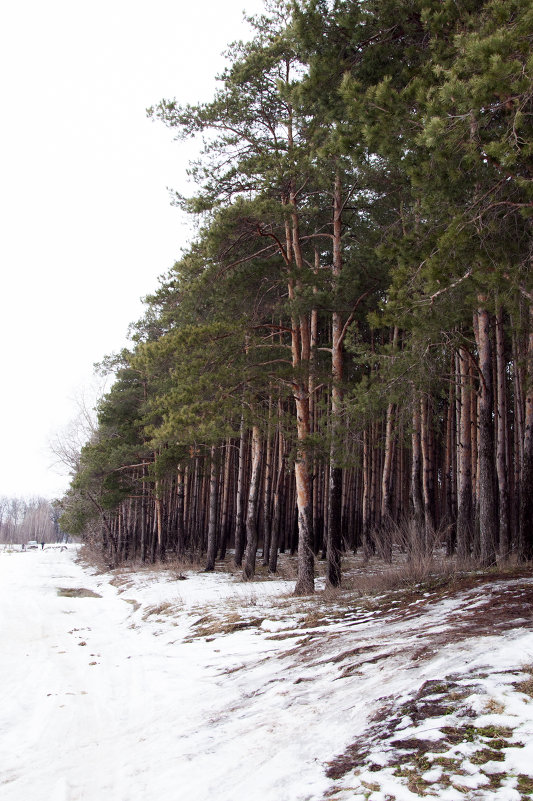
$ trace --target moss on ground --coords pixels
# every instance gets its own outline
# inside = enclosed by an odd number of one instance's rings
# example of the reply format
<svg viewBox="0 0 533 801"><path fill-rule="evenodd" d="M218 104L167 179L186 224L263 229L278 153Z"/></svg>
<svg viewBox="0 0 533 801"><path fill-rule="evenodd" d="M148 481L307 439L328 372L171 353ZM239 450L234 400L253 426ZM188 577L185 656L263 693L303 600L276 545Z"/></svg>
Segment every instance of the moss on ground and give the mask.
<svg viewBox="0 0 533 801"><path fill-rule="evenodd" d="M523 744L512 740L514 733L512 727L495 724L476 726L473 720L477 716L468 705L468 696L479 692L479 685L475 683L459 686L451 677L444 680L426 682L414 697L397 707L391 699L375 716L369 730L341 756L328 764L328 777L337 779L354 770L375 772L377 781L383 766L374 764L372 758L372 744L381 749L387 744L390 748L387 767L394 777L410 791L420 797L441 795L445 788L452 786L469 799L473 789L466 784L466 777L471 775L473 765L477 766L484 791L495 791L508 779L514 778L501 766L501 770L484 768L489 763L504 763L506 748L521 748ZM400 738L397 725L408 716L415 725L450 714L456 715L452 725L439 727L443 737L437 740L426 740L412 736ZM521 773L515 781L522 801L533 799L533 778ZM459 752L457 746L468 743L473 749L469 757ZM442 768L437 778L428 777L428 772L435 768ZM361 780L358 792L365 794L369 787ZM463 785L460 777L465 777Z"/></svg>

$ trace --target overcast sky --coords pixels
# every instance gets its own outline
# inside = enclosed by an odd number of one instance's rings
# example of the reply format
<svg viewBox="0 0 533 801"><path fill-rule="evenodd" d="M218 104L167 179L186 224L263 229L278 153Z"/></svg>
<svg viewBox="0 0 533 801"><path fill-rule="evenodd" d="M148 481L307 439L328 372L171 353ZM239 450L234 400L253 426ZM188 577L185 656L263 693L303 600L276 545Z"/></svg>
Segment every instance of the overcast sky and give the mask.
<svg viewBox="0 0 533 801"><path fill-rule="evenodd" d="M54 467L47 443L77 415L76 398L84 394L91 400L92 364L125 345L128 324L142 316L141 297L156 289L158 276L168 271L192 235L187 223L170 204L167 186L187 190L185 171L192 149L173 141L171 131L146 117L145 109L165 97L190 102L209 99L215 87L214 77L224 64L221 54L230 41L248 36L241 12L256 13L263 8L261 0L92 0L91 4L72 0L20 0L3 4L0 14L0 66L3 83L0 110L0 329L2 353L0 495L56 497L64 492L69 480Z"/></svg>

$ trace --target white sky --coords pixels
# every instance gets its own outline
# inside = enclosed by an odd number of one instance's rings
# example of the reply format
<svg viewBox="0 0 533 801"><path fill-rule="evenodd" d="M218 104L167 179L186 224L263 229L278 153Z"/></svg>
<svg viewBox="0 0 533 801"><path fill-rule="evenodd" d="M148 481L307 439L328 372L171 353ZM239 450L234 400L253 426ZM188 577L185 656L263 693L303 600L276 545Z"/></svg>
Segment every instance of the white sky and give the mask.
<svg viewBox="0 0 533 801"><path fill-rule="evenodd" d="M0 68L2 78L0 112L0 344L2 352L0 495L61 495L69 481L53 467L48 442L77 415L75 398L90 388L93 364L126 344L127 325L142 315L141 297L156 289L158 276L169 270L192 234L188 224L170 203L167 186L187 190L185 171L192 149L172 141L172 131L146 118L145 109L165 97L190 102L210 99L215 86L214 77L224 64L221 53L230 41L248 35L241 12L257 13L263 8L262 0L145 0L92 0L91 4L72 0L9 0L0 10Z"/></svg>

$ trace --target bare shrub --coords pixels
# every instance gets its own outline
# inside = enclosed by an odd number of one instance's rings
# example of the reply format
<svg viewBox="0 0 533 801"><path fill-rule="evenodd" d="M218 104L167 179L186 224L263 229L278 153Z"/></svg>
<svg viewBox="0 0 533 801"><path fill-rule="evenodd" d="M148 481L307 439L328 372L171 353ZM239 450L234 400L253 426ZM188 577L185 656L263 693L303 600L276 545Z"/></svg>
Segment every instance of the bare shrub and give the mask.
<svg viewBox="0 0 533 801"><path fill-rule="evenodd" d="M403 518L399 523L392 523L392 542L404 553L409 562L425 564L432 560L435 553L439 552L442 545L446 540L446 529L427 529L418 525L415 518Z"/></svg>
<svg viewBox="0 0 533 801"><path fill-rule="evenodd" d="M453 561L443 555L441 546L445 538L446 531L421 531L413 519L404 519L398 523L389 518L373 534L377 555L382 564L380 568L375 568L373 573L351 577L349 582L343 585L363 594L416 585L426 581L433 576L452 576L456 569Z"/></svg>
<svg viewBox="0 0 533 801"><path fill-rule="evenodd" d="M277 571L277 575L280 579L287 580L297 580L298 570L297 559L286 554L280 554L278 558Z"/></svg>
<svg viewBox="0 0 533 801"><path fill-rule="evenodd" d="M89 567L100 573L106 573L113 569L113 565L108 560L103 553L101 548L98 543L94 543L91 541L85 541L78 554L77 561L81 564Z"/></svg>
<svg viewBox="0 0 533 801"><path fill-rule="evenodd" d="M405 561L381 570L368 574L363 573L351 576L343 581L343 590L355 592L361 596L377 594L391 590L412 588L429 583L449 583L453 581L456 575L456 567L452 559L427 557L412 561ZM336 600L336 595L330 593L331 600Z"/></svg>

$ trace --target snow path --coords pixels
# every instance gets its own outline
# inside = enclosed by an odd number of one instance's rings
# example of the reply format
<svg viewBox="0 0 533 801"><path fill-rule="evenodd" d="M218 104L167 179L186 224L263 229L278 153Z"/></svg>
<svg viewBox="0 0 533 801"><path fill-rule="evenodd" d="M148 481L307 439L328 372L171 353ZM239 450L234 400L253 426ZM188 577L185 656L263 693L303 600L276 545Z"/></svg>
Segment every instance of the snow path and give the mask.
<svg viewBox="0 0 533 801"><path fill-rule="evenodd" d="M146 772L160 769L159 757L150 740L150 723L164 718L174 696L175 668L169 654L162 654L156 638L140 638L125 625L132 607L117 597L116 590L108 585L99 586L74 563L70 553L50 550L3 558L1 574L0 635L6 646L1 663L0 686L1 727L0 732L1 781L5 783L2 798L52 801L75 798L126 799L151 797ZM102 592L103 598L78 598L58 597L58 587L82 587ZM144 742L143 759L139 759L139 744Z"/></svg>
<svg viewBox="0 0 533 801"><path fill-rule="evenodd" d="M241 682L225 681L224 671L245 665L261 666L262 654L272 650L273 644L249 643L249 633L238 636L221 658L216 643L182 643L177 628L171 628L163 638L149 623L132 628L132 606L108 583L109 577L92 576L73 560L72 552L49 551L0 555L0 637L4 647L0 666L0 795L3 801L102 801L132 801L153 799L234 799L239 783L244 788L252 773L276 754L264 753L263 738L259 732L248 742L239 739L263 724L269 709L235 711L247 697ZM282 771L274 768L254 779L255 795L258 799L303 798L298 789L283 791L287 765L298 764L299 743L293 737L284 744L285 752L277 759ZM59 597L57 588L85 588L103 597ZM293 713L277 703L275 727L282 730ZM258 686L247 693L251 699L270 678L259 670ZM320 785L327 786L321 770L317 770ZM195 602L206 594L197 591Z"/></svg>
<svg viewBox="0 0 533 801"><path fill-rule="evenodd" d="M430 603L420 599L398 609L320 607L319 598L308 601L280 597L291 589L291 582L273 581L243 585L222 574L190 574L183 583L168 573L130 572L96 575L75 561L76 550L46 550L26 553L0 553L0 636L3 647L0 663L0 798L4 801L278 801L322 801L334 785L337 799L354 799L354 777L340 775L334 783L326 774L327 764L364 733L370 717L392 698L404 703L427 681L488 668L492 671L480 702L480 715L489 696L513 712L512 726L519 725L527 746L517 755L508 754L517 772L533 760L533 703L513 690L508 672L533 661L531 609L523 606L527 621L489 638L491 619L476 632L447 641L446 632L457 632L457 622L466 627L468 608L481 617L498 604L512 581L500 589L467 592ZM64 597L57 590L82 587L101 597ZM415 797L394 778L398 799ZM372 759L380 763L379 740L373 743ZM374 771L369 778L391 782L386 768L382 776ZM520 795L511 788L501 798L518 801ZM372 801L380 801L386 796L374 789ZM445 722L460 725L451 715Z"/></svg>

